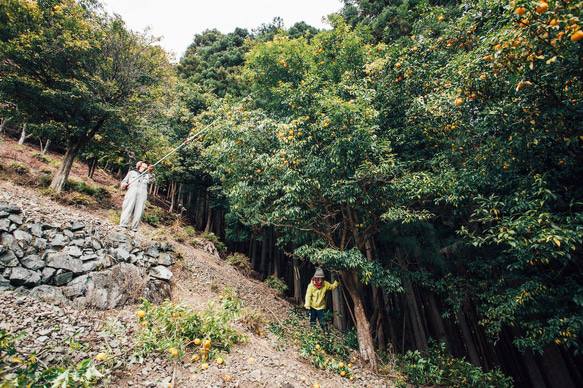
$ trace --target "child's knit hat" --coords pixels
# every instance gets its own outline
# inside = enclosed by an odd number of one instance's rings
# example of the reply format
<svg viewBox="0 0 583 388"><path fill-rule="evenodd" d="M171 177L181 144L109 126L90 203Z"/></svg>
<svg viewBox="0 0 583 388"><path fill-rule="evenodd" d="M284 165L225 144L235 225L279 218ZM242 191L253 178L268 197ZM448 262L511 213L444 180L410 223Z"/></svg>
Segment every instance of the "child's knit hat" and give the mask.
<svg viewBox="0 0 583 388"><path fill-rule="evenodd" d="M318 267L315 272L314 277L317 278L323 278L325 277L324 272L322 268Z"/></svg>

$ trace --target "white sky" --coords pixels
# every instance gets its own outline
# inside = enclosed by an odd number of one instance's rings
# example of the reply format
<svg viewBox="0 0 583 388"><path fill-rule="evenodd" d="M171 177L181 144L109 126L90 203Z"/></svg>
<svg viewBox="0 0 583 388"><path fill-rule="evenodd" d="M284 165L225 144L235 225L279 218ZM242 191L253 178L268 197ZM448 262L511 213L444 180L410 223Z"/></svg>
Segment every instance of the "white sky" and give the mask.
<svg viewBox="0 0 583 388"><path fill-rule="evenodd" d="M177 60L181 57L192 42L195 34L200 34L205 30L215 28L225 34L233 32L236 27L247 28L249 32L263 24L270 24L274 17L282 17L286 29L301 21L320 29L330 29L329 25L322 22L323 17L340 10L343 4L341 0L185 0L102 0L109 13L116 13L120 15L130 29L142 32L146 27L150 27L150 35L162 37L161 45L165 50L174 52Z"/></svg>

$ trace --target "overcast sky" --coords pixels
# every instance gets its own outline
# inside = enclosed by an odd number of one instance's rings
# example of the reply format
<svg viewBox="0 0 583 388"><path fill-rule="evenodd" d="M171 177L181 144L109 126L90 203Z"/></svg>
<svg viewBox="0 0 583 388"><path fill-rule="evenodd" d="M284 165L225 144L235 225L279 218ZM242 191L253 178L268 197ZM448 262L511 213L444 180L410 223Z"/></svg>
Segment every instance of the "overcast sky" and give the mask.
<svg viewBox="0 0 583 388"><path fill-rule="evenodd" d="M282 17L286 29L301 21L320 29L330 29L329 25L322 22L323 17L340 10L343 4L341 0L183 0L103 0L108 12L114 12L120 15L130 29L143 32L146 27L151 27L150 34L162 38L161 45L168 51L174 51L177 60L181 57L192 42L195 34L199 34L206 30L215 28L225 34L233 32L236 27L247 28L250 32L261 25L271 23L274 17Z"/></svg>

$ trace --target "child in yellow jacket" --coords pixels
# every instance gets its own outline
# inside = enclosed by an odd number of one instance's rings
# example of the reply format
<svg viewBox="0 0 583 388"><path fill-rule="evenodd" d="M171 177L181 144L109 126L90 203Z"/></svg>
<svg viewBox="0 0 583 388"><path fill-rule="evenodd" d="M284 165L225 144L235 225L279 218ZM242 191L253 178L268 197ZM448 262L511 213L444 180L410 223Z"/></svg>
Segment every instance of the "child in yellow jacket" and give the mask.
<svg viewBox="0 0 583 388"><path fill-rule="evenodd" d="M312 280L307 289L305 300L305 307L309 314L310 322L313 326L316 322L316 318L318 320L323 330L327 330L327 325L324 319L324 315L326 300L326 291L331 290L329 291L335 290L338 286L340 282L336 281L332 284L324 280L324 272L322 268L317 268Z"/></svg>

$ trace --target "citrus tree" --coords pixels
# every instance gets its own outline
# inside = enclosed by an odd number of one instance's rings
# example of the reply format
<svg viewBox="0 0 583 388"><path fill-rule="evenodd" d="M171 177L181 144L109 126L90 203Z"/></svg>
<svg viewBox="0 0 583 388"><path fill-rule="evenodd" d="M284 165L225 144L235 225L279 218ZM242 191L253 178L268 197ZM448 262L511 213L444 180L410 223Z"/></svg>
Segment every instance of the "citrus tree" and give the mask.
<svg viewBox="0 0 583 388"><path fill-rule="evenodd" d="M422 18L412 25L412 35L387 45L379 45L377 51L383 65L376 68L377 105L382 133L391 143L399 161L408 163L427 179L418 201L410 206L421 206L455 225L446 241L457 249L456 266L449 266L450 282L435 279L429 288L447 295L457 294L467 301L474 299L480 303L481 323L494 341L505 327L521 327L514 342L521 349L529 348L541 350L548 343L566 344L577 351L581 331L580 292L582 285L580 266L581 236L581 187L574 177L581 176L581 129L576 123L581 120L580 77L581 50L579 28L580 6L566 2L512 2L484 1L454 9L441 7L425 7ZM550 300L560 301L560 308Z"/></svg>
<svg viewBox="0 0 583 388"><path fill-rule="evenodd" d="M370 239L379 231L381 209L390 205L392 194L390 183L395 173L390 145L377 138L377 112L372 104L375 94L364 76L370 46L364 31L352 31L337 18L335 30L319 34L310 44L305 38L291 39L281 36L253 48L247 58L246 74L255 92L241 102L218 100L212 114L221 117L213 134L205 139L208 143L206 151L217 163L216 175L226 190L231 210L245 223L252 225L272 225L284 231L293 230L309 236L314 243L300 248L297 253L331 269L340 271L345 286L353 299L361 354L376 369L376 362L369 326L362 301L364 283L372 282L399 290L399 282L363 254Z"/></svg>

